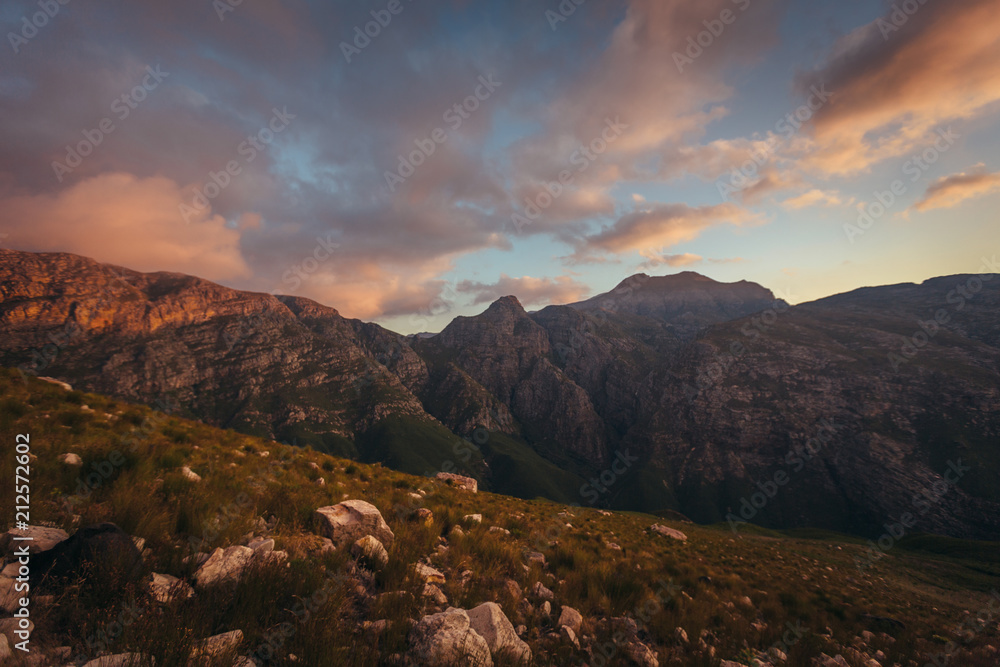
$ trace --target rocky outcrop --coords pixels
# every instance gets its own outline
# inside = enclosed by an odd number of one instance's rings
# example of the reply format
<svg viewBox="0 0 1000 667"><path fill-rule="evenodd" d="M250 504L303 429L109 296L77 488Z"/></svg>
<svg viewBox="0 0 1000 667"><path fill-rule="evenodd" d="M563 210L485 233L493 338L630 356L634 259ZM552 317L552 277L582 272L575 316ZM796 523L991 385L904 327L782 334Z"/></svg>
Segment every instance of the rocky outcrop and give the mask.
<svg viewBox="0 0 1000 667"><path fill-rule="evenodd" d="M461 489L470 491L474 493L478 492L478 482L475 478L450 473L440 472L436 474L436 478L445 482L453 485Z"/></svg>

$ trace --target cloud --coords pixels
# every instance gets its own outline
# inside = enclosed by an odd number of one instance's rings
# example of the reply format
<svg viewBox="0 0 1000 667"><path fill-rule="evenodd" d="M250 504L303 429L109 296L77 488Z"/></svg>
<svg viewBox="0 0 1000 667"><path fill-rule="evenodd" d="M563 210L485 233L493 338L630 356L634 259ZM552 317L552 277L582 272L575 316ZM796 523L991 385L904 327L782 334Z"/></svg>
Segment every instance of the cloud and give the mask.
<svg viewBox="0 0 1000 667"><path fill-rule="evenodd" d="M803 165L826 175L842 175L865 171L882 160L902 155L927 143L936 129L951 123L976 117L988 112L1000 97L1000 17L994 0L955 0L947 3L935 2L921 3L915 13L907 16L895 3L886 15L844 36L824 65L800 79L801 88L823 83L833 95L829 103L818 110L811 123L811 143L801 155Z"/></svg>
<svg viewBox="0 0 1000 667"><path fill-rule="evenodd" d="M704 231L712 227L724 225L744 226L763 223L763 217L731 203L708 206L692 207L682 203L658 204L638 209L618 219L614 224L584 238L577 255L598 251L617 254L633 251L654 260L662 250L696 238Z"/></svg>
<svg viewBox="0 0 1000 667"><path fill-rule="evenodd" d="M798 210L811 207L829 207L838 206L851 203L853 198L847 201L842 199L839 192L835 191L828 191L817 189L812 189L798 196L786 200L780 203L785 209Z"/></svg>
<svg viewBox="0 0 1000 667"><path fill-rule="evenodd" d="M943 177L928 186L922 199L910 208L921 212L939 208L951 208L969 199L983 196L1000 190L1000 172L987 172L984 164L979 164L968 172L963 172Z"/></svg>
<svg viewBox="0 0 1000 667"><path fill-rule="evenodd" d="M456 291L475 295L473 304L491 303L504 296L515 295L524 306L534 305L539 306L578 302L589 294L590 287L567 276L560 276L555 278L513 277L501 273L501 278L495 283L489 284L464 280L456 286Z"/></svg>
<svg viewBox="0 0 1000 667"><path fill-rule="evenodd" d="M102 261L144 271L166 270L187 273L214 280L222 280L247 277L252 273L241 252L239 231L227 228L225 218L204 214L190 225L184 224L178 212L178 204L184 200L183 191L171 180L161 177L139 179L129 174L113 173L84 180L54 195L35 195L13 196L0 200L0 208L12 228L17 230L12 239L20 249L36 251L70 251Z"/></svg>
<svg viewBox="0 0 1000 667"><path fill-rule="evenodd" d="M649 259L638 267L642 270L652 269L658 266L663 265L674 267L680 267L687 266L701 262L704 259L698 255L690 253L674 254L668 254L651 253L643 255Z"/></svg>

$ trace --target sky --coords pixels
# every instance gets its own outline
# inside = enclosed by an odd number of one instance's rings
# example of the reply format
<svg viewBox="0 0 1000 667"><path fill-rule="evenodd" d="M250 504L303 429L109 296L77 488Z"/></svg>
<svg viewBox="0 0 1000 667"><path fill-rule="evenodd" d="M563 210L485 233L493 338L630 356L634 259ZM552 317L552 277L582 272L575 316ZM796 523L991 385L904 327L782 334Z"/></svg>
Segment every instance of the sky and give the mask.
<svg viewBox="0 0 1000 667"><path fill-rule="evenodd" d="M398 332L438 331L457 315L473 315L501 296L514 294L529 311L602 293L634 273L662 275L691 270L725 282L751 279L794 304L868 285L918 282L934 276L975 272L999 251L997 213L1000 196L1000 21L994 0L843 1L838 3L774 0L309 1L199 0L190 2L108 1L98 7L75 0L12 1L0 5L0 245L21 250L71 252L138 270L185 272L240 289L308 297L351 317L376 321Z"/></svg>

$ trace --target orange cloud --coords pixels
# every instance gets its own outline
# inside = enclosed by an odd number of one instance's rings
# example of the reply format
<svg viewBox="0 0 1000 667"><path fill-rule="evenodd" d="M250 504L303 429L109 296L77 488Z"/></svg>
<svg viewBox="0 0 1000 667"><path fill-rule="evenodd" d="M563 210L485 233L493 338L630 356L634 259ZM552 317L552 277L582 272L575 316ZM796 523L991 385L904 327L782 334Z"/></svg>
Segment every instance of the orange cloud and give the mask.
<svg viewBox="0 0 1000 667"><path fill-rule="evenodd" d="M631 251L636 251L646 256L659 250L692 240L708 228L725 224L740 226L763 223L763 217L730 203L711 206L691 207L685 204L659 204L641 209L622 217L613 225L596 234L586 237L584 250L597 250L619 254Z"/></svg>
<svg viewBox="0 0 1000 667"><path fill-rule="evenodd" d="M940 178L928 187L922 199L910 208L921 212L939 208L951 208L966 200L986 195L1000 190L1000 172L989 173L985 169L985 165L979 164L974 170L967 173L963 172Z"/></svg>
<svg viewBox="0 0 1000 667"><path fill-rule="evenodd" d="M836 191L826 191L818 189L812 189L798 196L786 200L782 202L782 206L787 209L796 210L817 206L826 207L838 206L851 203L850 201L845 202Z"/></svg>
<svg viewBox="0 0 1000 667"><path fill-rule="evenodd" d="M183 190L170 179L159 177L140 179L125 173L110 173L82 181L54 195L15 196L0 200L0 207L17 235L10 240L21 248L36 251L70 251L108 263L116 264L146 272L163 270L187 273L213 280L247 277L251 273L240 251L240 232L226 227L226 221L220 216L203 213L188 226L178 212L179 203L186 201ZM243 224L253 224L251 215Z"/></svg>
<svg viewBox="0 0 1000 667"><path fill-rule="evenodd" d="M906 153L924 144L940 126L981 115L1000 98L1000 16L994 0L955 0L947 3L935 2L920 5L916 12L908 16L894 5L887 15L846 35L824 67L809 76L805 86L821 82L834 94L830 102L818 111L812 123L812 140L802 153L803 164L825 174L841 175L867 170L872 164Z"/></svg>

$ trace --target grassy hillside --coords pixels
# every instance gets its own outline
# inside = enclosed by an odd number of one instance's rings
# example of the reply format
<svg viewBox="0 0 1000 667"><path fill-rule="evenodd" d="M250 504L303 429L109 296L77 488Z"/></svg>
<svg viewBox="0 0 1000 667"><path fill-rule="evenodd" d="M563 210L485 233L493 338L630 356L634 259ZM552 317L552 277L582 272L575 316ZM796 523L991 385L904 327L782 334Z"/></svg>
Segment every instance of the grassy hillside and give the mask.
<svg viewBox="0 0 1000 667"><path fill-rule="evenodd" d="M409 566L425 558L447 577L442 589L451 605L468 609L490 599L498 602L532 649L534 664L631 664L609 618L628 616L637 620L638 638L655 652L660 664L718 666L723 659L746 663L796 630L799 636L784 649L788 665L809 665L818 654L841 655L853 667L882 650L881 664L922 665L954 640L963 652L950 665L996 666L997 617L981 630L957 632L958 626L987 606L990 590L1000 588L995 545L925 537L908 539L864 570L855 565L869 547L860 540L814 531L787 535L743 525L738 535L725 526L697 526L634 513L612 513L484 493L473 494L439 482L174 418L145 407L73 391L0 369L0 474L3 529L12 521L15 434L31 434L32 519L73 532L79 527L109 520L145 542L144 570L190 579L194 566L185 556L238 543L249 533L270 535L289 556L288 565L260 566L235 584L200 590L193 599L160 604L150 598L140 580L88 573L44 598L35 597L33 648L46 653L68 645L72 656L133 651L153 655L159 667L185 666L194 641L239 628L243 633L241 655L271 653L270 664L323 665L404 664L410 622L431 611ZM387 566L376 574L357 567L346 549L321 554L312 511L348 498L363 499L377 506L396 535ZM578 609L585 617L580 650L555 633L560 604ZM541 600L527 593L537 581L555 592L552 615L545 615ZM515 444L494 440L493 461L526 456ZM543 468L522 483L529 494L535 487L574 481L551 479ZM648 532L654 522L682 530L689 539L681 542ZM57 459L69 451L82 457L83 469L68 467ZM400 433L389 433L390 449L405 458ZM526 560L530 550L545 554L545 566ZM203 481L187 481L179 468L189 466ZM418 508L430 509L432 521L413 520ZM482 525L462 521L471 513L483 514ZM380 633L361 623L388 620Z"/></svg>

